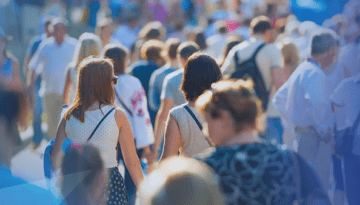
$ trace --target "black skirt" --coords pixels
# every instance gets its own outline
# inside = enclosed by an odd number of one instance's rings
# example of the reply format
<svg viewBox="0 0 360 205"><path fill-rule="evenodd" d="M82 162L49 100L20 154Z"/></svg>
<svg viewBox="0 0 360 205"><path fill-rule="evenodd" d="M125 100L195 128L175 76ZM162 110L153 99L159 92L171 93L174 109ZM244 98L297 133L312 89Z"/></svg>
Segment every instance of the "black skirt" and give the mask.
<svg viewBox="0 0 360 205"><path fill-rule="evenodd" d="M105 190L103 197L105 203L109 205L128 205L128 197L125 186L124 179L119 171L117 167L114 167L109 169L109 182Z"/></svg>

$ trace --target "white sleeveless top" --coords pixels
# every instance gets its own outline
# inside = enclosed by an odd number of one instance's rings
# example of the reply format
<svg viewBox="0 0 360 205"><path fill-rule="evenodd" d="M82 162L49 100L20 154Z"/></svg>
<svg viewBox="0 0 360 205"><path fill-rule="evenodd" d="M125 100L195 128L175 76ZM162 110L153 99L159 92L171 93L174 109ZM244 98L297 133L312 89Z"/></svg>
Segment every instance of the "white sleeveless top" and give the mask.
<svg viewBox="0 0 360 205"><path fill-rule="evenodd" d="M210 147L208 141L206 140L197 124L192 117L183 106L185 105L180 105L170 110L170 114L174 117L179 127L182 142L181 147L181 155L187 157L192 157L192 156L200 153L206 149ZM204 121L201 116L195 108L189 106L189 107L196 117L201 124L204 124Z"/></svg>
<svg viewBox="0 0 360 205"><path fill-rule="evenodd" d="M118 140L119 134L119 129L116 123L115 118L115 110L107 116L107 117L98 128L89 142L91 144L98 148L100 152L106 168L112 168L117 166L116 155L116 148ZM104 106L100 109L85 112L85 116L84 123L82 123L77 119L71 115L69 122L68 120L66 123L65 131L69 139L76 143L85 143L95 128L96 126L106 113L112 109L112 106Z"/></svg>

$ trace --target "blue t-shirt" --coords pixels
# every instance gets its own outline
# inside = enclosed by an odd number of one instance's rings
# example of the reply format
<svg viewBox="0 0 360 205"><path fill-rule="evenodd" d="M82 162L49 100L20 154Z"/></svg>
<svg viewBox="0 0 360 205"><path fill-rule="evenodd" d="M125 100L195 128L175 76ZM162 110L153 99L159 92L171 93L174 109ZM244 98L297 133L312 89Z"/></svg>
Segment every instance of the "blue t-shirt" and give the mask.
<svg viewBox="0 0 360 205"><path fill-rule="evenodd" d="M39 205L44 204L44 205L55 204L60 204L61 202L60 200L55 198L53 194L49 191L36 186L31 184L20 178L14 177L11 173L10 169L0 166L0 204L10 204L14 205L19 204L19 205L28 204L35 204Z"/></svg>

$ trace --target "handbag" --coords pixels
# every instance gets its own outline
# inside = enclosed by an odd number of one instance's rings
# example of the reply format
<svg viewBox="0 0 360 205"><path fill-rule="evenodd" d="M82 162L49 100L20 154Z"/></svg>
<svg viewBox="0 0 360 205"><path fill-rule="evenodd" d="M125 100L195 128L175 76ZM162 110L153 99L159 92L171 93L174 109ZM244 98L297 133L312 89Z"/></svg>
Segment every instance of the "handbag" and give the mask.
<svg viewBox="0 0 360 205"><path fill-rule="evenodd" d="M353 145L356 129L359 124L360 120L360 111L353 125L352 126L340 131L338 131L335 127L335 155L340 158L340 157L347 156L352 153Z"/></svg>

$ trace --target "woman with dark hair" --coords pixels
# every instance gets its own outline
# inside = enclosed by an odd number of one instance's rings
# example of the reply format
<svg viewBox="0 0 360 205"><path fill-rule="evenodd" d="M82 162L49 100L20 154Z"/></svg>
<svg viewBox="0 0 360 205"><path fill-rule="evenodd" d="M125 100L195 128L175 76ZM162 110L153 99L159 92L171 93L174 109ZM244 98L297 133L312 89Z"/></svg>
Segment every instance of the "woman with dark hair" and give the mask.
<svg viewBox="0 0 360 205"><path fill-rule="evenodd" d="M127 117L122 109L115 109L114 104L115 97L114 94L114 87L117 83L118 79L114 74L113 65L110 60L99 58L86 58L79 66L78 80L76 97L73 105L69 108L60 121L53 149L51 154L51 158L54 168L60 168L60 160L64 153L61 150L63 142L67 138L76 143L90 143L99 148L101 154L104 161L104 164L110 173L110 178L109 187L104 191L109 193L108 202L113 204L117 203L128 204L128 199L123 178L117 168L118 164L116 157L117 142L119 142L124 159L125 165L128 169L137 187L143 179L143 174L138 157L136 153L131 127Z"/></svg>
<svg viewBox="0 0 360 205"><path fill-rule="evenodd" d="M65 200L68 205L77 205L98 204L102 204L103 191L106 187L107 173L102 160L99 150L94 147L90 145L84 145L72 143L68 149L66 154L62 162L61 171L62 177L63 179L61 183L61 193Z"/></svg>
<svg viewBox="0 0 360 205"><path fill-rule="evenodd" d="M194 31L195 39L195 43L197 43L200 48L201 51L205 51L208 47L206 41L205 35L203 29L201 28L196 28Z"/></svg>
<svg viewBox="0 0 360 205"><path fill-rule="evenodd" d="M183 79L181 89L188 103L188 104L181 105L176 107L171 110L169 115L165 133L165 140L164 147L161 159L162 160L171 156L177 155L180 150L182 156L190 157L201 152L211 146L202 135L202 123L203 121L199 114L194 107L196 99L206 90L210 88L212 84L216 82L222 78L220 70L215 60L206 54L200 53L196 53L189 57L184 69Z"/></svg>
<svg viewBox="0 0 360 205"><path fill-rule="evenodd" d="M139 79L133 76L125 74L126 62L128 58L128 50L122 45L110 44L105 47L104 57L111 59L114 64L114 72L118 79L118 84L114 86L115 96L115 104L123 108L130 122L130 123L135 141L136 150L139 158L147 157L150 150L150 145L154 143L154 138L152 124L151 126L149 113L147 107L147 99L143 88ZM130 205L132 200L135 201L136 191L136 187L127 168L125 166L125 181L126 187L129 197ZM119 152L119 160L123 160L122 152ZM151 162L148 158L149 163Z"/></svg>
<svg viewBox="0 0 360 205"><path fill-rule="evenodd" d="M243 41L242 37L236 35L232 35L232 36L227 37L226 41L227 41L224 52L221 57L217 61L220 68L223 64L227 56L231 49L242 42L244 42Z"/></svg>
<svg viewBox="0 0 360 205"><path fill-rule="evenodd" d="M207 124L205 132L210 141L215 145L215 149L199 157L203 161L213 168L220 178L225 198L227 204L281 204L285 205L292 204L300 199L306 201L306 204L330 204L326 193L323 189L321 184L316 174L303 159L283 146L263 140L259 136L259 130L262 130L262 119L263 114L260 100L255 95L252 82L241 80L235 81L228 80L215 83L211 86L211 90L204 92L196 101L196 107L205 117Z"/></svg>

